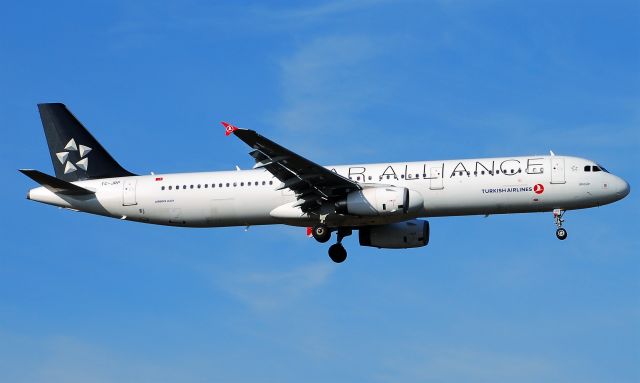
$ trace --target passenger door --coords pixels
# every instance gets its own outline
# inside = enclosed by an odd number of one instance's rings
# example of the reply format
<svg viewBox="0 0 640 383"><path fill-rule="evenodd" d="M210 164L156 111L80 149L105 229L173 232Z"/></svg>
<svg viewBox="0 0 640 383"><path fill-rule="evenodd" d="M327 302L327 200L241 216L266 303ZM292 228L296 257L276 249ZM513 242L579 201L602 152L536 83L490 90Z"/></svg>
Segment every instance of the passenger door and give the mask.
<svg viewBox="0 0 640 383"><path fill-rule="evenodd" d="M123 183L123 206L129 206L137 204L136 195L136 185L137 179L125 179Z"/></svg>
<svg viewBox="0 0 640 383"><path fill-rule="evenodd" d="M551 184L562 184L566 183L565 174L565 160L563 157L553 156L551 158Z"/></svg>

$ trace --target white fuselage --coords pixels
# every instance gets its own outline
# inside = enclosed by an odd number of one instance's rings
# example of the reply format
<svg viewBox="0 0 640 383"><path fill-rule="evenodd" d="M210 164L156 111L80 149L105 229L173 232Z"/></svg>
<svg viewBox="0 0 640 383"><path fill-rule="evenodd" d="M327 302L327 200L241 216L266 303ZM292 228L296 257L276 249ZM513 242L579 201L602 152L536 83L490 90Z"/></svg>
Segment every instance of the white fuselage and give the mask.
<svg viewBox="0 0 640 383"><path fill-rule="evenodd" d="M424 201L422 210L411 215L358 217L334 214L327 217L329 225L355 226L390 223L420 217L516 213L579 209L603 205L619 200L628 194L629 186L624 180L605 171L585 171L585 167L598 166L592 161L576 157L556 156L532 156L526 157L495 158L334 166L328 168L367 187L385 185L402 186L419 193ZM165 225L192 227L247 226L283 223L298 226L308 226L318 222L319 216L303 214L298 208L293 207L297 197L289 189L275 190L282 184L264 169L253 170L166 174L89 180L73 183L96 193L92 196L78 197L56 194L41 186L29 191L29 199L61 207L128 220Z"/></svg>

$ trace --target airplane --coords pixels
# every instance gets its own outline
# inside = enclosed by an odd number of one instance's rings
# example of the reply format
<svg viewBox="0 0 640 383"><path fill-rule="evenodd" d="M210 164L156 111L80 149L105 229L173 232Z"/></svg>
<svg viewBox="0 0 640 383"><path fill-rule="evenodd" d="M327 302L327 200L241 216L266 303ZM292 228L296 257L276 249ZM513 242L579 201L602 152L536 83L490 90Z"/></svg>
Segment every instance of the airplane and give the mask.
<svg viewBox="0 0 640 383"><path fill-rule="evenodd" d="M566 240L567 232L563 225L565 211L601 206L620 200L630 193L629 184L592 160L555 154L530 156L322 166L264 137L253 130L245 129L223 122L226 135L236 137L248 145L254 164L252 170L140 175L129 172L117 162L62 103L45 103L38 106L55 173L55 177L30 168L19 170L41 186L28 190L27 199L71 210L144 223L185 227L215 227L283 224L307 228L307 234L321 243L328 242L335 231L337 242L329 247L329 256L336 264L345 261L348 254L341 241L357 229L360 245L388 249L400 249L427 246L430 234L429 223L425 218L449 216L484 215L538 212L553 212L557 239Z"/></svg>

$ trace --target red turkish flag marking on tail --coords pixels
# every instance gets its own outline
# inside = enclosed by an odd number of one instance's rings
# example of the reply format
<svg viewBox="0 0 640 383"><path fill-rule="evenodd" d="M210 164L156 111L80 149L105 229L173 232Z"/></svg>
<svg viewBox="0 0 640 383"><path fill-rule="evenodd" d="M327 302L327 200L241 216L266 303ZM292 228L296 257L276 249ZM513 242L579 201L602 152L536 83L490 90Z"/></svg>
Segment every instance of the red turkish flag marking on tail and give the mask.
<svg viewBox="0 0 640 383"><path fill-rule="evenodd" d="M226 122L221 122L221 123L225 128L225 135L228 136L238 129L237 127Z"/></svg>

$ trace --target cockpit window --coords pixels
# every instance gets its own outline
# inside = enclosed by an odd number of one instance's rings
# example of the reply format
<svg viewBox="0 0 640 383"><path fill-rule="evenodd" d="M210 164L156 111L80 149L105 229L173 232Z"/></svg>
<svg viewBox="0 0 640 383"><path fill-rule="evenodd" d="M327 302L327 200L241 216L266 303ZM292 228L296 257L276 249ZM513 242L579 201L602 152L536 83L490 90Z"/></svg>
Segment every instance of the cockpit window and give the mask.
<svg viewBox="0 0 640 383"><path fill-rule="evenodd" d="M593 170L594 172L598 172L601 171L600 167L596 166L593 166Z"/></svg>
<svg viewBox="0 0 640 383"><path fill-rule="evenodd" d="M606 170L603 166L599 165L598 164L598 168L603 171L607 173L609 173L608 170Z"/></svg>
<svg viewBox="0 0 640 383"><path fill-rule="evenodd" d="M584 168L585 173L586 172L590 172L591 171L591 167L590 165L586 165Z"/></svg>

